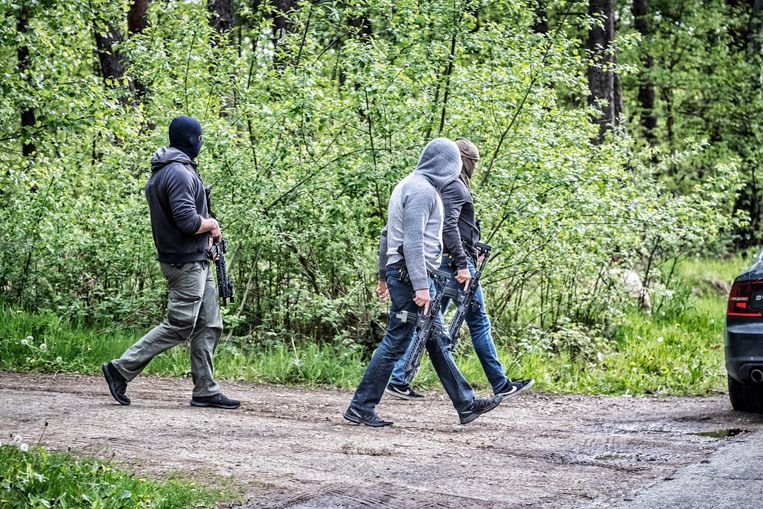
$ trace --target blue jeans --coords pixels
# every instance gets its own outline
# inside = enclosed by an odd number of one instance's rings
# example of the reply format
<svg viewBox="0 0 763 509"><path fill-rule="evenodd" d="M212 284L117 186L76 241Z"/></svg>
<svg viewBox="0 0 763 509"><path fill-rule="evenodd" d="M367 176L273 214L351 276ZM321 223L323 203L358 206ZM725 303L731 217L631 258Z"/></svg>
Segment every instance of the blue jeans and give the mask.
<svg viewBox="0 0 763 509"><path fill-rule="evenodd" d="M415 320L407 320L404 324L396 315L404 310L415 316L419 309L413 300L415 293L410 283L401 282L398 269L388 268L386 278L391 300L390 314L385 335L375 352L357 388L351 403L351 407L368 412L373 412L381 399L389 380L395 363L403 356L410 344L415 327ZM470 406L474 398L474 391L458 369L447 346L449 341L446 334L442 336L430 338L426 345L432 363L442 384L457 411L464 410ZM430 278L429 296L435 296L435 286ZM441 314L438 318L442 326Z"/></svg>
<svg viewBox="0 0 763 509"><path fill-rule="evenodd" d="M476 354L481 363L486 376L494 391L501 389L508 379L505 375L505 371L499 360L496 348L491 333L491 324L485 309L483 293L481 287L477 290L475 298L479 305L479 310L468 310L465 319ZM394 367L391 382L397 385L408 385L413 381L406 378L406 374L403 369L407 357L412 353L407 350L405 355ZM443 256L440 270L455 274L456 270L450 266L451 260L448 256ZM467 258L467 266L473 277L476 269L471 259ZM449 305L450 298L444 298L442 302L442 308L443 314ZM456 288L458 284L455 279L451 279L450 287Z"/></svg>

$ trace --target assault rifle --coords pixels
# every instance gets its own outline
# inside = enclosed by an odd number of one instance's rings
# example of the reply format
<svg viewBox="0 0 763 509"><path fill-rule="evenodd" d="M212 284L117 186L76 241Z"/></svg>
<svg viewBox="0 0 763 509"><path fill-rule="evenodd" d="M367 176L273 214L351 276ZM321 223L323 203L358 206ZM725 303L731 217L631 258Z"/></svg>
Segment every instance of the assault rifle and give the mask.
<svg viewBox="0 0 763 509"><path fill-rule="evenodd" d="M451 352L455 351L460 334L461 327L469 311L478 311L480 304L476 299L476 293L479 288L480 280L491 251L491 246L477 241L475 245L478 251L478 258L483 257L478 268L475 272L470 281L469 288L466 292L459 292L459 296L455 299L457 306L448 331L451 342L450 348Z"/></svg>
<svg viewBox="0 0 763 509"><path fill-rule="evenodd" d="M223 306L230 302L234 302L233 284L227 273L227 269L224 255L227 250L227 245L226 240L214 239L211 247L207 252L208 258L214 262L216 269L219 296ZM209 214L212 218L217 219L216 215L212 212L211 203L211 194L212 186L207 186L205 189Z"/></svg>
<svg viewBox="0 0 763 509"><path fill-rule="evenodd" d="M395 316L404 323L415 319L416 327L416 335L414 339L411 354L407 359L403 367L406 380L412 380L418 370L426 343L431 339L438 341L443 329L441 323L438 319L441 309L441 303L444 296L454 297L452 288L447 287L452 275L447 272L436 270L431 274L440 290L430 303L427 315L420 311L413 318L411 313L404 310Z"/></svg>
<svg viewBox="0 0 763 509"><path fill-rule="evenodd" d="M227 305L227 301L234 302L233 284L227 274L227 269L224 254L227 249L227 244L225 240L214 239L212 246L208 251L207 255L215 264L216 270L219 296L223 305Z"/></svg>

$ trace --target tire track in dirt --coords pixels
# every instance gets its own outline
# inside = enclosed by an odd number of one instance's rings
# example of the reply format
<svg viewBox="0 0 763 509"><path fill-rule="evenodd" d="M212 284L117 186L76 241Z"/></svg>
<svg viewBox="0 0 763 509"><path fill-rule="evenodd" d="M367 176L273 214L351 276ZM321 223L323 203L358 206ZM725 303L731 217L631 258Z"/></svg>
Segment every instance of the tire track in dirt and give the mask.
<svg viewBox="0 0 763 509"><path fill-rule="evenodd" d="M351 398L350 391L225 383L225 393L244 402L241 411L190 408L190 380L140 377L127 390L134 403L129 408L114 404L101 377L0 373L0 441L18 433L30 442L36 441L45 421L50 423L43 440L46 446L113 460L133 470L163 477L177 473L212 482L219 476L229 477L249 494L243 507L297 509L324 508L403 508L606 507L668 476L677 469L699 462L734 439L719 439L693 434L724 429L763 430L762 418L733 412L724 395L701 398L650 398L556 395L533 392L508 401L467 426L461 426L447 398L439 391L426 392L427 401L415 403L384 399L378 413L395 421L391 428L369 429L346 424L340 416Z"/></svg>

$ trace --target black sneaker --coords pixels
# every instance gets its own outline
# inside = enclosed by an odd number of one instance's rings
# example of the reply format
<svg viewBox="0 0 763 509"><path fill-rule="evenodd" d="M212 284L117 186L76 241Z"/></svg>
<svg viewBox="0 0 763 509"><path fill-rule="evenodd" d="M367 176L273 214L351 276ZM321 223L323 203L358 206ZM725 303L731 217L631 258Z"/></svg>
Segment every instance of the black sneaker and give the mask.
<svg viewBox="0 0 763 509"><path fill-rule="evenodd" d="M425 396L421 394L416 392L408 385L398 385L390 383L386 388L385 392L400 399L407 400L424 400Z"/></svg>
<svg viewBox="0 0 763 509"><path fill-rule="evenodd" d="M384 420L379 417L375 412L367 412L354 408L350 406L344 413L343 416L346 420L356 424L360 424L372 427L382 427L392 425L393 421Z"/></svg>
<svg viewBox="0 0 763 509"><path fill-rule="evenodd" d="M467 409L458 412L461 424L466 424L474 420L482 414L486 413L495 408L500 404L504 397L500 395L495 395L491 398L475 398Z"/></svg>
<svg viewBox="0 0 763 509"><path fill-rule="evenodd" d="M236 409L240 407L240 401L228 398L221 393L219 393L211 396L199 397L193 397L190 402L191 406L200 407L211 407L225 409Z"/></svg>
<svg viewBox="0 0 763 509"><path fill-rule="evenodd" d="M500 390L496 391L495 394L505 396L503 397L507 399L518 395L524 391L530 388L534 383L534 379L530 379L516 380L513 381L509 379Z"/></svg>
<svg viewBox="0 0 763 509"><path fill-rule="evenodd" d="M512 395L517 391L517 387L515 387L510 379L507 380L501 388L493 392L496 395L500 395L506 398Z"/></svg>
<svg viewBox="0 0 763 509"><path fill-rule="evenodd" d="M129 398L126 394L127 382L126 380L113 365L112 362L102 364L102 371L107 382L111 394L114 399L122 405L130 405L131 402Z"/></svg>

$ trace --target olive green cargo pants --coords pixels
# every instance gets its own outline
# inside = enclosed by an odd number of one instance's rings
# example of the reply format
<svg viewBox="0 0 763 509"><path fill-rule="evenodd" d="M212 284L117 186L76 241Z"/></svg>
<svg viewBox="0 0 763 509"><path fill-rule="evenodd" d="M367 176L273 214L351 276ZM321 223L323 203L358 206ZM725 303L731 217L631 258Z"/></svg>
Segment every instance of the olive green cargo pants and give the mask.
<svg viewBox="0 0 763 509"><path fill-rule="evenodd" d="M222 333L222 323L217 298L215 283L209 262L198 262L186 263L179 267L171 264L160 262L161 268L169 287L169 299L166 319L150 331L124 353L120 359L112 361L114 366L128 382L134 379L148 364L157 355L188 340L190 348L191 371L194 384L193 397L211 396L219 393L220 389L213 376L213 356Z"/></svg>

